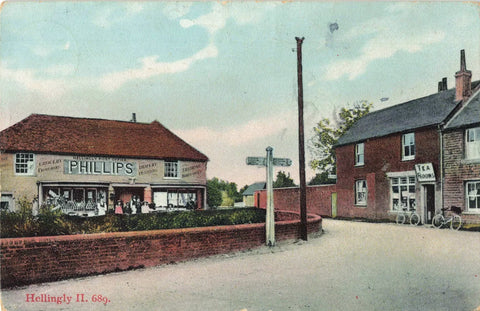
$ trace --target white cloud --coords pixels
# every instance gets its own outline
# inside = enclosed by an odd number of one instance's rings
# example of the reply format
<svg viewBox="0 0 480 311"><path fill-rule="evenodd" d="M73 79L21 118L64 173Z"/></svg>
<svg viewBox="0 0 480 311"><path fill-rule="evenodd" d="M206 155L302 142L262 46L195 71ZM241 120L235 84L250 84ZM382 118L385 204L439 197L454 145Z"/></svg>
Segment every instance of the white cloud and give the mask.
<svg viewBox="0 0 480 311"><path fill-rule="evenodd" d="M100 80L100 87L107 91L113 91L130 81L140 79L144 79L163 74L169 74L181 72L188 70L189 67L197 61L209 58L217 57L218 51L214 45L209 45L192 56L184 59L172 62L158 62L158 56L152 56L141 59L141 68L130 69L105 75Z"/></svg>
<svg viewBox="0 0 480 311"><path fill-rule="evenodd" d="M365 73L370 63L377 60L390 58L399 52L415 53L420 51L432 44L442 41L446 36L444 32L440 31L433 31L429 29L423 29L412 24L412 19L408 13L409 6L401 4L392 6L387 9L387 13L396 14L369 20L357 26L347 33L343 39L345 41L361 40L365 38L365 42L360 51L360 55L355 58L340 60L332 63L327 67L325 77L328 80L335 80L340 78L345 75L348 79L352 80Z"/></svg>
<svg viewBox="0 0 480 311"><path fill-rule="evenodd" d="M292 124L296 124L296 114L291 112L285 112L284 114L272 115L265 118L252 120L240 126L235 126L225 129L214 129L207 127L201 127L193 129L175 131L178 135L188 141L191 141L200 146L211 146L220 145L234 147L244 146L256 141L275 135L284 136L288 130L292 128Z"/></svg>
<svg viewBox="0 0 480 311"><path fill-rule="evenodd" d="M13 81L21 85L28 90L32 91L37 93L43 97L52 100L57 99L64 95L70 88L67 82L62 79L56 79L36 78L34 70L12 70L4 67L0 67L0 81Z"/></svg>
<svg viewBox="0 0 480 311"><path fill-rule="evenodd" d="M191 7L193 3L189 2L166 2L163 11L162 11L164 15L170 19L177 19L182 17L189 13Z"/></svg>

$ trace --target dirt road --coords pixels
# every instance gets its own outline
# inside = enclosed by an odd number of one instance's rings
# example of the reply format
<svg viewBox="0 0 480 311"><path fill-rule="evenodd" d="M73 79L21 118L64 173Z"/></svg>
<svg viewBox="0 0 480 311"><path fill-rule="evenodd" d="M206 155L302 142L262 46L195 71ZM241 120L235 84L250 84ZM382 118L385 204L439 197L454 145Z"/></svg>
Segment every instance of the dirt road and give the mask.
<svg viewBox="0 0 480 311"><path fill-rule="evenodd" d="M480 233L455 231L390 224L375 224L325 219L324 224L325 233L321 237L310 238L308 242L283 243L273 248L264 247L247 252L140 270L32 286L2 292L2 302L7 310L234 310L450 310L474 310L480 306ZM53 302L53 297L62 303Z"/></svg>

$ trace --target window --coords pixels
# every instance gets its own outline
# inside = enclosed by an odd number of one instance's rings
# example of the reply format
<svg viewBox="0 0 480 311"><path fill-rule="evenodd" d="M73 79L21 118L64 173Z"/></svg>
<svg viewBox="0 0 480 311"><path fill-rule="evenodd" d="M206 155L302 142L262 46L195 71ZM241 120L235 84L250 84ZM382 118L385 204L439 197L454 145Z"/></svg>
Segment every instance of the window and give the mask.
<svg viewBox="0 0 480 311"><path fill-rule="evenodd" d="M14 206L13 195L9 194L0 194L0 210L5 211L9 210L12 211L14 210Z"/></svg>
<svg viewBox="0 0 480 311"><path fill-rule="evenodd" d="M402 136L402 160L410 160L415 158L415 138L414 133L407 133Z"/></svg>
<svg viewBox="0 0 480 311"><path fill-rule="evenodd" d="M367 205L367 185L366 180L357 180L355 183L355 204L358 205L363 205L363 206Z"/></svg>
<svg viewBox="0 0 480 311"><path fill-rule="evenodd" d="M415 211L416 209L415 187L416 179L414 176L407 176L403 177L399 177L391 178L391 188L392 210L395 211L400 211L404 210L411 211Z"/></svg>
<svg viewBox="0 0 480 311"><path fill-rule="evenodd" d="M35 163L34 154L30 153L18 153L16 154L15 155L15 174L20 175L33 175L35 170Z"/></svg>
<svg viewBox="0 0 480 311"><path fill-rule="evenodd" d="M355 165L364 165L364 143L360 143L355 145Z"/></svg>
<svg viewBox="0 0 480 311"><path fill-rule="evenodd" d="M480 158L480 127L476 127L478 128L467 129L466 132L466 139L465 150L466 158L469 159L476 159Z"/></svg>
<svg viewBox="0 0 480 311"><path fill-rule="evenodd" d="M467 206L467 211L472 212L480 212L480 181L476 181L472 182L467 182L466 186Z"/></svg>
<svg viewBox="0 0 480 311"><path fill-rule="evenodd" d="M164 177L169 178L179 178L179 165L178 161L174 161L168 162L166 161L164 165Z"/></svg>

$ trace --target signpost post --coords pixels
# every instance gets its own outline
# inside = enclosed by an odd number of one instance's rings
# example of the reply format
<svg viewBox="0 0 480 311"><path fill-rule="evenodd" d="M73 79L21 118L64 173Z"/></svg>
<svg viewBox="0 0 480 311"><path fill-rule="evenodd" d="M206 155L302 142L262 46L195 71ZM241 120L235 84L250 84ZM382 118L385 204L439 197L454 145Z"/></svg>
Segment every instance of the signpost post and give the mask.
<svg viewBox="0 0 480 311"><path fill-rule="evenodd" d="M267 192L266 220L266 245L271 246L275 246L275 228L274 217L273 190L273 166L291 166L293 160L286 158L273 158L273 147L266 147L266 157L247 157L246 161L246 165L266 166Z"/></svg>

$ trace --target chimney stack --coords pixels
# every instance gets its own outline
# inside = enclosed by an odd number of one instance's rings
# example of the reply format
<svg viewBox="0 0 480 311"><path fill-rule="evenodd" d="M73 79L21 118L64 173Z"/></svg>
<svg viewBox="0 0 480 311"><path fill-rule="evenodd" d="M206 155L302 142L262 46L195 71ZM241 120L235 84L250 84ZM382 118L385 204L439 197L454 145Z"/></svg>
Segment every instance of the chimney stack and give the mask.
<svg viewBox="0 0 480 311"><path fill-rule="evenodd" d="M471 88L471 79L472 75L471 71L467 70L466 67L465 52L462 48L461 52L460 67L460 71L456 72L455 76L456 82L456 96L455 100L458 101L463 100L467 98L472 95Z"/></svg>
<svg viewBox="0 0 480 311"><path fill-rule="evenodd" d="M448 90L447 82L447 78L445 77L441 80L443 81L438 82L438 92L440 92Z"/></svg>
<svg viewBox="0 0 480 311"><path fill-rule="evenodd" d="M132 113L132 118L131 122L136 123L136 113Z"/></svg>

